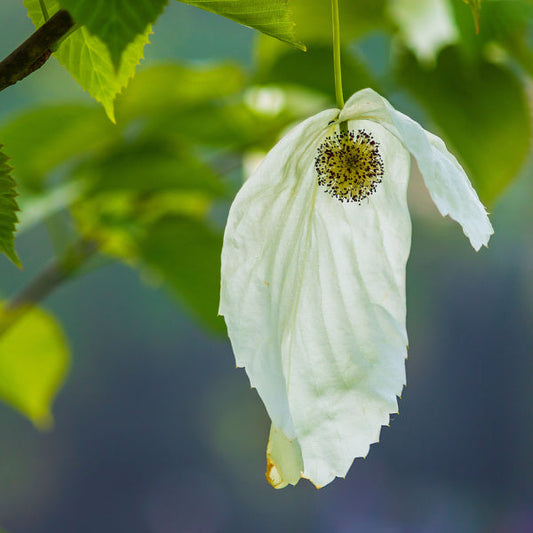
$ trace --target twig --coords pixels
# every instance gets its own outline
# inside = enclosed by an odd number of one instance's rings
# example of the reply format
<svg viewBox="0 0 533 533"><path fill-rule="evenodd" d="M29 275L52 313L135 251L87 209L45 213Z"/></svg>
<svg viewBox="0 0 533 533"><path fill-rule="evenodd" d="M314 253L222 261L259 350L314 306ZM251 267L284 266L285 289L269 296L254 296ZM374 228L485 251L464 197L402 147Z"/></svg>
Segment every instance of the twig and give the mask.
<svg viewBox="0 0 533 533"><path fill-rule="evenodd" d="M33 307L47 296L56 288L71 277L97 250L97 244L91 241L82 240L69 248L63 257L55 259L45 267L35 278L7 303L0 312L0 336Z"/></svg>
<svg viewBox="0 0 533 533"><path fill-rule="evenodd" d="M0 63L0 91L12 85L21 80L39 68L47 61L51 54L53 46L63 37L68 33L75 23L69 13L64 10L60 10L55 14L37 30L22 44Z"/></svg>

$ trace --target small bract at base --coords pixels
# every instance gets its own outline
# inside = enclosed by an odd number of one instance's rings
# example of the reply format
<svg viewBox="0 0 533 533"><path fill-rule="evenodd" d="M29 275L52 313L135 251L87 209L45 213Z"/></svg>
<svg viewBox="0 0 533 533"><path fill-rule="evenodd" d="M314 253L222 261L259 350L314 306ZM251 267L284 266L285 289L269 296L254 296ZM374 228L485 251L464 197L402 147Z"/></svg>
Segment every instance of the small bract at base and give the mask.
<svg viewBox="0 0 533 533"><path fill-rule="evenodd" d="M304 468L300 447L296 438L291 440L286 437L281 430L276 429L272 424L266 453L267 459L267 465L266 476L268 481L274 488L279 489L286 487L289 484L296 485L301 478Z"/></svg>

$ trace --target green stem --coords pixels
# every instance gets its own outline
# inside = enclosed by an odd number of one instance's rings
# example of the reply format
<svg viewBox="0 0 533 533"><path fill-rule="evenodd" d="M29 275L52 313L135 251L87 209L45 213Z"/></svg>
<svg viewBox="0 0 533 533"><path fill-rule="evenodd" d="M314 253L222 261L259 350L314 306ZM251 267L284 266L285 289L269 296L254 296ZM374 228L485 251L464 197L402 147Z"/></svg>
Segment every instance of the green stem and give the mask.
<svg viewBox="0 0 533 533"><path fill-rule="evenodd" d="M49 16L47 8L44 0L39 0L40 7L43 15L44 21L45 22L47 22L49 20Z"/></svg>
<svg viewBox="0 0 533 533"><path fill-rule="evenodd" d="M333 45L334 74L336 103L338 108L341 109L344 107L344 100L342 86L341 63L340 48L341 50L340 37L340 30L339 15L338 0L331 0L332 10Z"/></svg>
<svg viewBox="0 0 533 533"><path fill-rule="evenodd" d="M68 31L67 33L66 33L50 48L52 52L56 52L59 48L62 43L73 33L82 27L82 25L78 23L75 23Z"/></svg>

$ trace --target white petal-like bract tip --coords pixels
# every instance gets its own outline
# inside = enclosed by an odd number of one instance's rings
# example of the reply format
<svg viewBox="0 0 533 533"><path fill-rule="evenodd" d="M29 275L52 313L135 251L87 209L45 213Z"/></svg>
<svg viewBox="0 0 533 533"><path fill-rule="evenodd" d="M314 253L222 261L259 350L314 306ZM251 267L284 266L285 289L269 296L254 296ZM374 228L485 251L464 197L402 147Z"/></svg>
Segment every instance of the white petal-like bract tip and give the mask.
<svg viewBox="0 0 533 533"><path fill-rule="evenodd" d="M364 89L354 94L347 102L339 117L340 120L360 119L365 118L378 122L401 140L405 147L415 158L433 202L443 216L448 215L462 226L464 232L477 252L482 245L487 245L493 230L485 210L463 169L456 159L447 149L443 141L435 135L425 130L415 121L393 108L387 100L371 89Z"/></svg>

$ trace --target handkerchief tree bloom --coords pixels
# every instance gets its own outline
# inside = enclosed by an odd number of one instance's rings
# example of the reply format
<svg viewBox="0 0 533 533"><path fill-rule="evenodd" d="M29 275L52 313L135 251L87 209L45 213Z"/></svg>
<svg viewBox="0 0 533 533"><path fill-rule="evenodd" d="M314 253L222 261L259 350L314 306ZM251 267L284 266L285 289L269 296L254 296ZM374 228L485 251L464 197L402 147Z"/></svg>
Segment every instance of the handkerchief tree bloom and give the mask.
<svg viewBox="0 0 533 533"><path fill-rule="evenodd" d="M392 413L398 413L397 399L405 384L405 360L407 353L405 273L411 242L411 224L407 201L407 189L411 159L415 159L430 195L441 214L458 222L476 251L487 244L493 231L485 210L459 163L440 139L391 106L389 102L369 88L356 93L343 105L337 93L338 109L325 110L299 124L275 146L237 194L228 217L223 246L220 310L225 319L238 366L245 367L252 386L258 390L272 422L267 452L267 479L275 488L297 483L302 476L320 487L347 473L355 457L365 457Z"/></svg>

